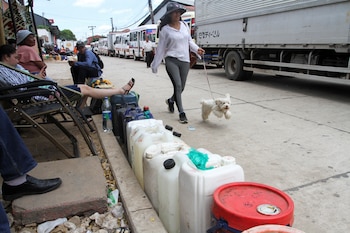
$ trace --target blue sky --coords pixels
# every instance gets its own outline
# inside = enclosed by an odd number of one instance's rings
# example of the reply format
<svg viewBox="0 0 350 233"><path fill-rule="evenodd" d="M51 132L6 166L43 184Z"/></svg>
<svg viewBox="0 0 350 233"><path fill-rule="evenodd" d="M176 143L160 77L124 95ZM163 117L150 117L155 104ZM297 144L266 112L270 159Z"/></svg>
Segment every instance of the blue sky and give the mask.
<svg viewBox="0 0 350 233"><path fill-rule="evenodd" d="M136 22L143 16L149 12L148 4L148 0L34 0L34 7L33 9L35 13L49 19L54 19L54 25L58 26L60 30L69 29L75 34L78 40L82 40L92 35L92 31L88 26L94 26L93 31L94 35L106 35L112 28L111 18L113 18L113 25L118 29L123 29ZM153 10L163 1L161 0L152 0ZM128 28L136 27L134 25Z"/></svg>

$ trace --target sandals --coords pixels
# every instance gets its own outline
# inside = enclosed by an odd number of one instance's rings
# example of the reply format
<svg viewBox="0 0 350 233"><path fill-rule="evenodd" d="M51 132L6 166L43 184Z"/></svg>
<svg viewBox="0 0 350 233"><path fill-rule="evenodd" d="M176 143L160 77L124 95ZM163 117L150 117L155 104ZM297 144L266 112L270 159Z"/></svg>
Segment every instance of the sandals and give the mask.
<svg viewBox="0 0 350 233"><path fill-rule="evenodd" d="M135 83L135 79L133 77L130 81L129 79L129 82L124 86L122 88L124 91L124 95L128 94L133 87ZM128 89L124 88L127 86L131 87Z"/></svg>

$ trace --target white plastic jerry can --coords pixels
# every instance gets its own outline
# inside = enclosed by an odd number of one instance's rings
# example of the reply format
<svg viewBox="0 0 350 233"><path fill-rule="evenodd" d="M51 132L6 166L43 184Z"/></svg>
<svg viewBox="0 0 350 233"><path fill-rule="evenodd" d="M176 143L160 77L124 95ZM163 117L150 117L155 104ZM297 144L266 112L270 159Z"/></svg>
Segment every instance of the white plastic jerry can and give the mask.
<svg viewBox="0 0 350 233"><path fill-rule="evenodd" d="M174 137L171 132L165 129L163 125L155 125L157 126L146 128L140 128L140 134L136 134L132 137L133 145L131 148L131 166L134 172L136 177L140 184L144 191L143 170L143 156L145 151L149 146L157 144L164 142L172 142Z"/></svg>
<svg viewBox="0 0 350 233"><path fill-rule="evenodd" d="M179 186L180 226L180 233L207 232L205 231L211 227L211 208L213 201L213 194L216 189L222 185L232 182L244 181L244 173L242 167L236 164L234 156L221 156L210 152L202 148L197 150L197 151L208 155L208 160L206 167L212 169L206 170L200 170L190 161L186 162L183 164L179 173Z"/></svg>
<svg viewBox="0 0 350 233"><path fill-rule="evenodd" d="M128 157L127 155L128 161L131 165L131 153L132 153L131 149L133 146L134 141L132 141L132 138L139 137L134 135L142 133L141 129L152 127L159 125L163 125L163 121L162 120L158 120L151 118L153 119L145 119L134 121L129 121L126 127L127 147Z"/></svg>
<svg viewBox="0 0 350 233"><path fill-rule="evenodd" d="M178 140L174 142L168 142L152 145L148 147L145 151L143 158L143 171L144 189L153 206L157 213L159 209L158 194L158 171L163 168L163 164L165 160L172 158L175 154L180 153L186 159L188 159L187 154L190 148L189 146L182 141Z"/></svg>
<svg viewBox="0 0 350 233"><path fill-rule="evenodd" d="M158 190L159 212L159 216L162 222L166 229L170 233L180 233L180 220L179 197L179 182L178 177L182 164L188 161L187 155L183 151L175 154L172 158L165 160L162 166L158 172Z"/></svg>

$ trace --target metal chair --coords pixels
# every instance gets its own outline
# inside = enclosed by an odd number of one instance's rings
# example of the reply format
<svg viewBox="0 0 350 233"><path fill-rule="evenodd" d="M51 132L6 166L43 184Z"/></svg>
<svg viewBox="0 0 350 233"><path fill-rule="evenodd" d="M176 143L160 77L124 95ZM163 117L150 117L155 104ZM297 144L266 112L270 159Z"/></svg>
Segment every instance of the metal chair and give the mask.
<svg viewBox="0 0 350 233"><path fill-rule="evenodd" d="M79 130L93 155L98 155L94 144L87 130L84 125L84 119L87 123L85 116L82 115L73 104L73 102L78 103L82 98L81 93L67 88L58 86L55 82L43 80L36 80L36 81L14 86L6 86L0 87L0 98L5 110L17 128L25 128L32 127L36 129L46 137L68 157L79 157L79 152L77 144L77 139L61 124L69 120L72 121ZM44 123L53 123L68 137L72 144L73 148L73 153L71 152L49 132L41 125ZM40 88L49 84L52 88ZM44 122L39 122L39 119L45 118ZM57 116L62 116L60 121ZM69 99L67 96L65 93L69 93ZM37 100L38 98L43 100Z"/></svg>

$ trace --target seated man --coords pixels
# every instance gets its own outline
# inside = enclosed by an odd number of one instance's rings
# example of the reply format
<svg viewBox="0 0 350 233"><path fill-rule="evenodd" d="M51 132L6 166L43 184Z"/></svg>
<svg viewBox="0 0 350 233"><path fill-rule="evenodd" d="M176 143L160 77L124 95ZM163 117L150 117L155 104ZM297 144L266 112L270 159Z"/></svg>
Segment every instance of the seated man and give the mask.
<svg viewBox="0 0 350 233"><path fill-rule="evenodd" d="M121 88L99 89L90 87L84 84L72 85L66 86L69 88L82 93L82 95L98 99L103 99L103 98L118 94L128 94L132 87L134 86L135 80L132 78L128 83ZM34 80L28 76L24 74L11 69L0 65L0 86L12 86L27 83ZM16 50L13 46L8 45L4 45L0 47L0 61L9 66L16 68L18 64L18 60Z"/></svg>
<svg viewBox="0 0 350 233"><path fill-rule="evenodd" d="M71 71L73 79L74 84L83 84L85 83L85 79L88 78L100 77L102 73L101 67L99 66L97 57L94 53L86 48L84 43L80 41L79 40L76 44L76 46L78 51L77 58L78 56L78 61L69 61L69 65L71 66Z"/></svg>
<svg viewBox="0 0 350 233"><path fill-rule="evenodd" d="M17 131L13 126L10 120L4 111L0 106L0 173L3 179L2 192L3 199L7 201L11 201L23 196L26 195L40 194L48 192L58 188L62 182L60 178L46 179L38 179L26 174L33 169L37 164L21 138ZM6 213L2 206L0 208L0 233L10 233L9 225Z"/></svg>

